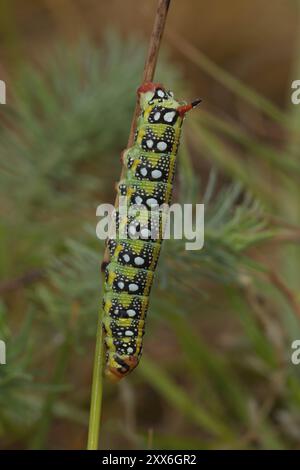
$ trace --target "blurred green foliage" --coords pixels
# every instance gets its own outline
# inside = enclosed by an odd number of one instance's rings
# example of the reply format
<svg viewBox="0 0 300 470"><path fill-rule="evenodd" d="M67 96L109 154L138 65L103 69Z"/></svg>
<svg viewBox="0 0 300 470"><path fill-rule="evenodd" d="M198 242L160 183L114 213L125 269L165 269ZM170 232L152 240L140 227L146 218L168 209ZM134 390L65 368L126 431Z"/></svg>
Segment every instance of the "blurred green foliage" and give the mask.
<svg viewBox="0 0 300 470"><path fill-rule="evenodd" d="M199 55L200 70L230 89L236 98L254 107L264 127L285 133L281 144L255 134L239 121L205 105L185 123L185 138L180 150L176 197L179 202L205 202L205 245L202 251L185 251L183 241L169 241L165 243L152 296L145 342L145 356L136 372L118 386L106 385L102 431L102 446L108 448L276 448L298 448L300 432L300 369L290 364L290 341L300 336L297 295L285 281L289 276L285 250L299 240L298 222L286 216L285 207L293 205L300 190L293 185L299 173L299 158L289 144L294 127L292 118ZM86 41L76 46L59 45L40 65L22 67L14 87L14 106L2 108L0 140L1 245L0 262L2 303L0 313L0 338L7 340L8 364L0 367L0 438L2 447L48 448L85 447L94 338L100 299L100 265L104 244L95 238L96 205L114 200L114 182L120 174L119 154L126 144L135 98L134 94L144 62L145 48L135 37L126 41L110 33L100 49ZM178 96L191 94L177 69L163 56L156 76L175 90ZM198 161L208 160L205 177L199 178ZM39 269L35 283L30 283L30 273ZM57 423L61 423L62 431L55 433ZM297 252L290 264L299 262ZM278 259L273 260L275 246Z"/></svg>

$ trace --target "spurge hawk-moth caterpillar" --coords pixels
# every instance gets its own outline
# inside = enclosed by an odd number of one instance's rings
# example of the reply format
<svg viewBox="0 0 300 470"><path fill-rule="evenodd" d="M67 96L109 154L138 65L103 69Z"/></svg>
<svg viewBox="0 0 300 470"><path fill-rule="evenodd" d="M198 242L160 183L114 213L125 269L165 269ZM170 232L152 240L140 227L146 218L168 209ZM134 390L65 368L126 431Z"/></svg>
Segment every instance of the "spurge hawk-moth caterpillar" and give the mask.
<svg viewBox="0 0 300 470"><path fill-rule="evenodd" d="M149 303L149 296L162 242L161 218L158 219L157 232L155 238L147 225L143 225L143 210L128 218L126 224L126 238L108 238L107 245L111 259L105 267L105 279L103 303L104 314L103 318L104 340L106 348L106 361L105 374L113 380L117 381L132 371L137 365L141 356L146 315ZM138 98L141 111L137 124L134 145L123 152L122 160L125 167L125 177L118 185L118 195L127 197L129 206L142 204L146 211L164 204L170 204L171 199L177 152L180 140L181 128L186 113L200 103L199 99L190 104L180 103L175 100L172 93L159 84L147 82L138 88Z"/></svg>

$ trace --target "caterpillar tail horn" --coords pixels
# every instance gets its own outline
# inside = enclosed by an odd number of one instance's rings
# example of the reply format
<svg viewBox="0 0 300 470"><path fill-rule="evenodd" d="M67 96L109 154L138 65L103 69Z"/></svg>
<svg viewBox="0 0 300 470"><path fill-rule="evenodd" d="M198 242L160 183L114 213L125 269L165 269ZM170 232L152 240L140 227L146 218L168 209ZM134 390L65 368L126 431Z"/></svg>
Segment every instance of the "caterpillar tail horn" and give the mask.
<svg viewBox="0 0 300 470"><path fill-rule="evenodd" d="M185 105L183 105L177 108L177 112L178 112L180 116L184 116L186 113L200 104L202 100L201 99L197 99L195 100L189 104Z"/></svg>

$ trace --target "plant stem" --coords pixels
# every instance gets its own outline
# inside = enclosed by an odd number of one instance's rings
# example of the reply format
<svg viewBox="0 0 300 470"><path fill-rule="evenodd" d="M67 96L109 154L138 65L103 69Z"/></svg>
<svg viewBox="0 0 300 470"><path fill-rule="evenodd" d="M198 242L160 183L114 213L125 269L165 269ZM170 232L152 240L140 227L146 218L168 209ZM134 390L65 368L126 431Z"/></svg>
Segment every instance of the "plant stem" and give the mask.
<svg viewBox="0 0 300 470"><path fill-rule="evenodd" d="M99 315L97 329L95 353L93 373L91 397L90 415L87 450L97 450L98 448L100 426L101 414L102 401L103 387L103 342L102 319L102 309Z"/></svg>
<svg viewBox="0 0 300 470"><path fill-rule="evenodd" d="M172 0L159 0L153 28L149 44L148 52L144 68L142 82L152 81L154 76L155 71L160 47L162 36L163 34L170 2ZM140 108L137 100L133 117L127 146L128 148L132 146L134 142L134 138L137 120L140 112Z"/></svg>
<svg viewBox="0 0 300 470"><path fill-rule="evenodd" d="M102 321L103 311L101 310L98 321L96 343L94 364L93 373L91 398L90 417L87 450L98 450L103 389L103 342ZM143 82L152 80L154 76L157 60L170 2L172 0L159 0L153 28L143 74ZM129 147L133 145L137 119L140 112L139 105L137 101L132 121L130 133L127 146ZM106 247L104 254L102 267L109 263L109 253ZM124 179L125 173L124 166L121 173L120 180ZM115 208L118 204L118 195L115 202Z"/></svg>

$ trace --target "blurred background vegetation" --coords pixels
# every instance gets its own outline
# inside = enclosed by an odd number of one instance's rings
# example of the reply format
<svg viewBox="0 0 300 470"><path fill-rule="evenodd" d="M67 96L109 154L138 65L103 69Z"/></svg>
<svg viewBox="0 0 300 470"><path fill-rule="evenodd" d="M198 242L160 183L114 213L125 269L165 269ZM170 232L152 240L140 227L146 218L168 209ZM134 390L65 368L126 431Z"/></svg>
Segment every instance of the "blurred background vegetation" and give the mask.
<svg viewBox="0 0 300 470"><path fill-rule="evenodd" d="M299 272L300 268L299 108L290 105L291 81L300 78L299 0L220 0L184 2L173 0L156 78L171 87L179 98L203 97L203 103L185 123L175 190L175 201L206 203L205 246L200 252L185 251L182 241L165 242L152 297L145 339L144 356L137 371L118 385L105 385L101 447L113 449L159 448L180 449L257 448L292 449L300 447L300 368L291 364L291 341L300 338ZM0 250L0 338L7 342L7 365L0 367L0 448L52 449L85 448L86 442L92 367L97 316L100 303L102 243L95 238L96 208L101 202L113 202L115 193L114 184L120 173L119 154L126 144L135 100L135 91L140 79L156 1L43 0L4 0L0 1L0 78L7 81L8 105L1 106L0 151L0 191L1 195Z"/></svg>

